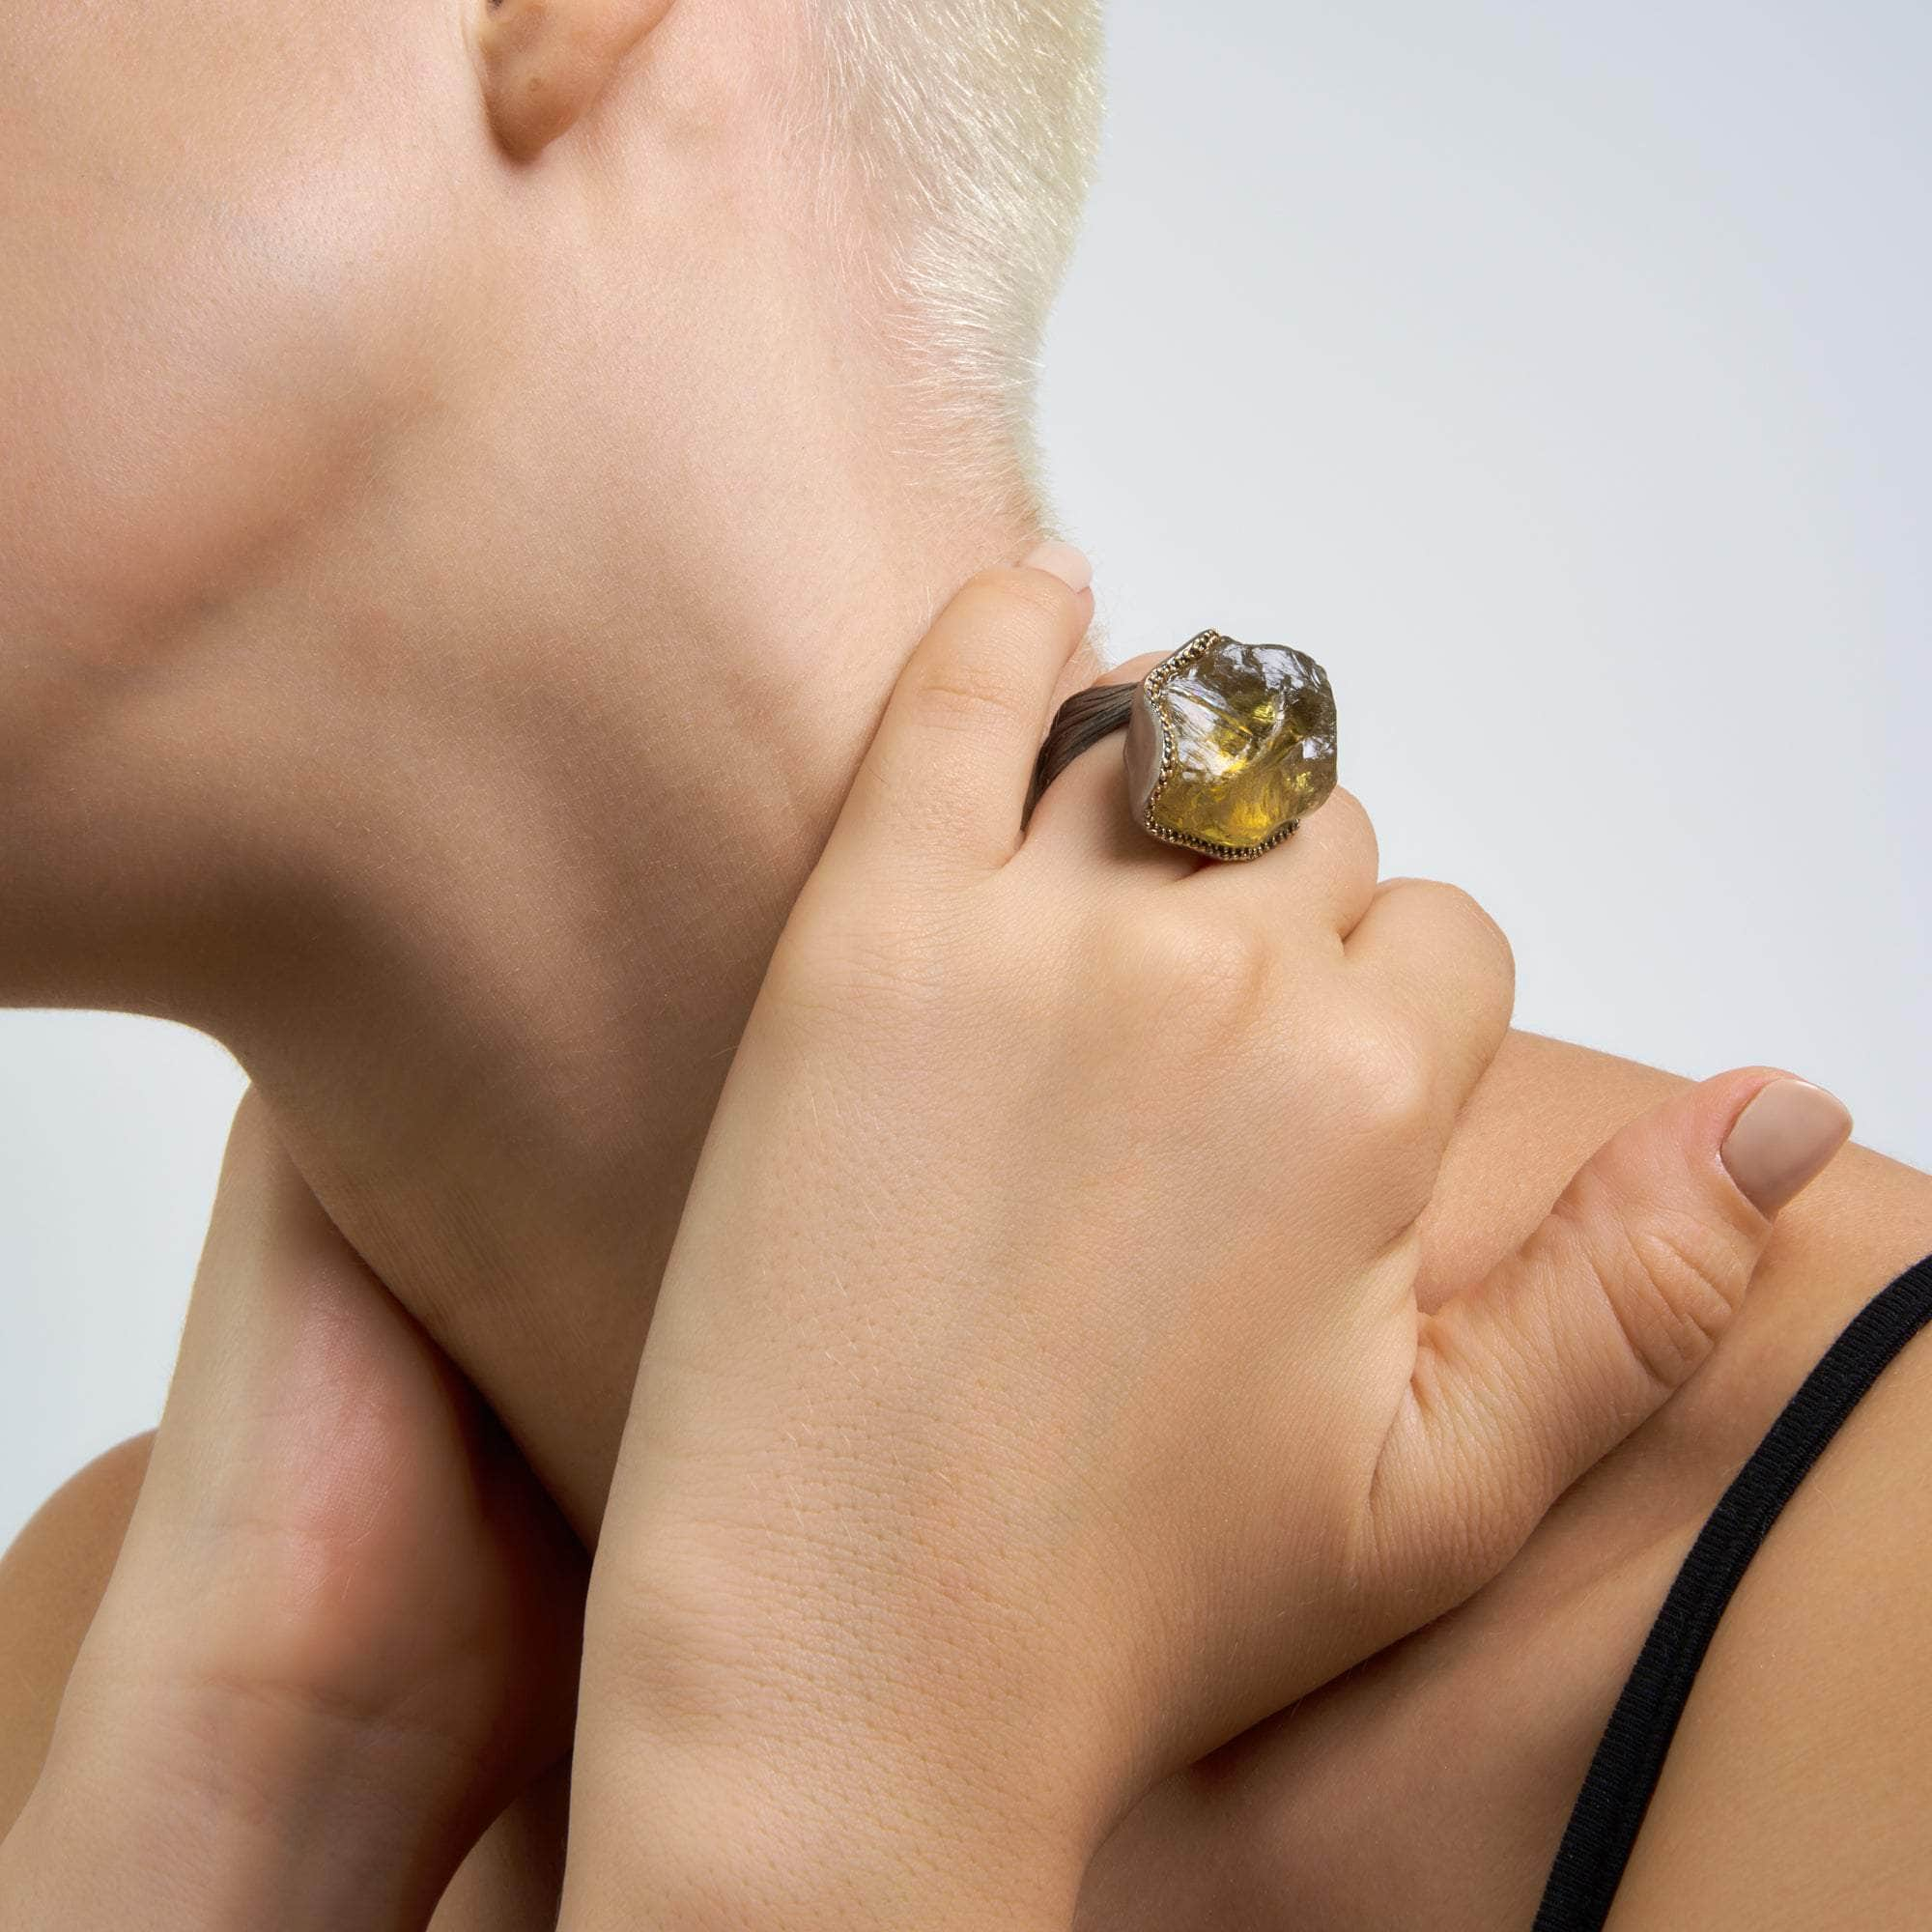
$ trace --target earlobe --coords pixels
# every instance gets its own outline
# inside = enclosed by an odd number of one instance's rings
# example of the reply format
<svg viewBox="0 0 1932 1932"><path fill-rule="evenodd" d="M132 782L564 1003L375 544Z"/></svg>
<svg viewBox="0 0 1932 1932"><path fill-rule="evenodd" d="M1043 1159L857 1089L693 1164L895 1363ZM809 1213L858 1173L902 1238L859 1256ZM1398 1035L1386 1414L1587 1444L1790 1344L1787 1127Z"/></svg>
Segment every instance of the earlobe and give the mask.
<svg viewBox="0 0 1932 1932"><path fill-rule="evenodd" d="M599 99L629 52L668 14L674 0L472 0L480 12L476 39L491 125L501 147L517 160L529 160L579 120Z"/></svg>

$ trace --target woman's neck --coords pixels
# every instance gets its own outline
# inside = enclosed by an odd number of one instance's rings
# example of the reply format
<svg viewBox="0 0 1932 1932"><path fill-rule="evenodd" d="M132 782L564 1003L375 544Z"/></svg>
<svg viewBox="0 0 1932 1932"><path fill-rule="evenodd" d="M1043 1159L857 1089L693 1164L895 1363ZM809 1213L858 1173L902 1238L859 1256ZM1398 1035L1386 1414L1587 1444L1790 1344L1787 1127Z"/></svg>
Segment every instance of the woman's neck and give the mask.
<svg viewBox="0 0 1932 1932"><path fill-rule="evenodd" d="M720 1086L787 912L819 852L892 682L935 602L977 565L1025 549L1032 531L970 531L952 551L880 567L808 607L776 591L761 606L743 578L727 597L628 593L630 622L599 628L583 611L453 651L412 639L348 653L278 633L260 675L225 704L259 721L260 742L232 744L231 789L252 802L207 848L226 849L202 919L156 968L188 993L147 1001L221 1037L266 1095L301 1169L344 1233L494 1404L582 1531L595 1526L659 1278Z"/></svg>

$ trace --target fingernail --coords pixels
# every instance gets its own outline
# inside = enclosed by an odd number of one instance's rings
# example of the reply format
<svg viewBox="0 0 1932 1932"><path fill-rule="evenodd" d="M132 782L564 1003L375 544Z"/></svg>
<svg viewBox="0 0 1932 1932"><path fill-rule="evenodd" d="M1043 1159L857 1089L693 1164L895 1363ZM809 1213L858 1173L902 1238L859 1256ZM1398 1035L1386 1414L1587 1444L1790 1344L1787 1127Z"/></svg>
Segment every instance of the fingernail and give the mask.
<svg viewBox="0 0 1932 1932"><path fill-rule="evenodd" d="M1061 542L1047 542L1038 546L1022 559L1021 567L1042 570L1060 579L1076 592L1089 588L1093 580L1093 567L1088 557L1078 549Z"/></svg>
<svg viewBox="0 0 1932 1932"><path fill-rule="evenodd" d="M1765 1215L1774 1215L1820 1174L1848 1139L1853 1124L1849 1111L1834 1094L1809 1082L1789 1078L1774 1082L1759 1093L1739 1116L1721 1149L1722 1159L1741 1191Z"/></svg>

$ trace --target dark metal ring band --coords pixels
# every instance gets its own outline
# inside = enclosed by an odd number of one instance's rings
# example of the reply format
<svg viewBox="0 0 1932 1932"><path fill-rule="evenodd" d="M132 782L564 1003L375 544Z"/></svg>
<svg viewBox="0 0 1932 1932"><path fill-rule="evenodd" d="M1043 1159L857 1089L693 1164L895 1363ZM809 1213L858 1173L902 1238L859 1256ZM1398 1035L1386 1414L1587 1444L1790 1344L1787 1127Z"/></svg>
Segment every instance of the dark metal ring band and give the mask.
<svg viewBox="0 0 1932 1932"><path fill-rule="evenodd" d="M1023 812L1022 831L1026 828L1042 794L1064 771L1088 750L1128 724L1139 683L1127 682L1090 687L1070 696L1059 707L1037 755Z"/></svg>

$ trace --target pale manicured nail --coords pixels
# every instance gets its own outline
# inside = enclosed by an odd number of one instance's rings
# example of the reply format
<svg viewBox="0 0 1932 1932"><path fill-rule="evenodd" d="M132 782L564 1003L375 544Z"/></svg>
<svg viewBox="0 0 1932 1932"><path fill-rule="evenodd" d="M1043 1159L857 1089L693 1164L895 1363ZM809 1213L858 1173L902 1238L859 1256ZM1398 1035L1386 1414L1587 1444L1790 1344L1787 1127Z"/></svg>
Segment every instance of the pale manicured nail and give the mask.
<svg viewBox="0 0 1932 1932"><path fill-rule="evenodd" d="M1721 1148L1722 1159L1739 1188L1763 1214L1774 1215L1819 1175L1845 1143L1852 1129L1851 1114L1834 1094L1811 1083L1786 1077L1764 1088L1745 1109Z"/></svg>
<svg viewBox="0 0 1932 1932"><path fill-rule="evenodd" d="M1038 546L1022 559L1021 567L1044 571L1060 579L1076 592L1089 588L1093 580L1093 568L1090 560L1081 551L1065 543L1048 542Z"/></svg>

